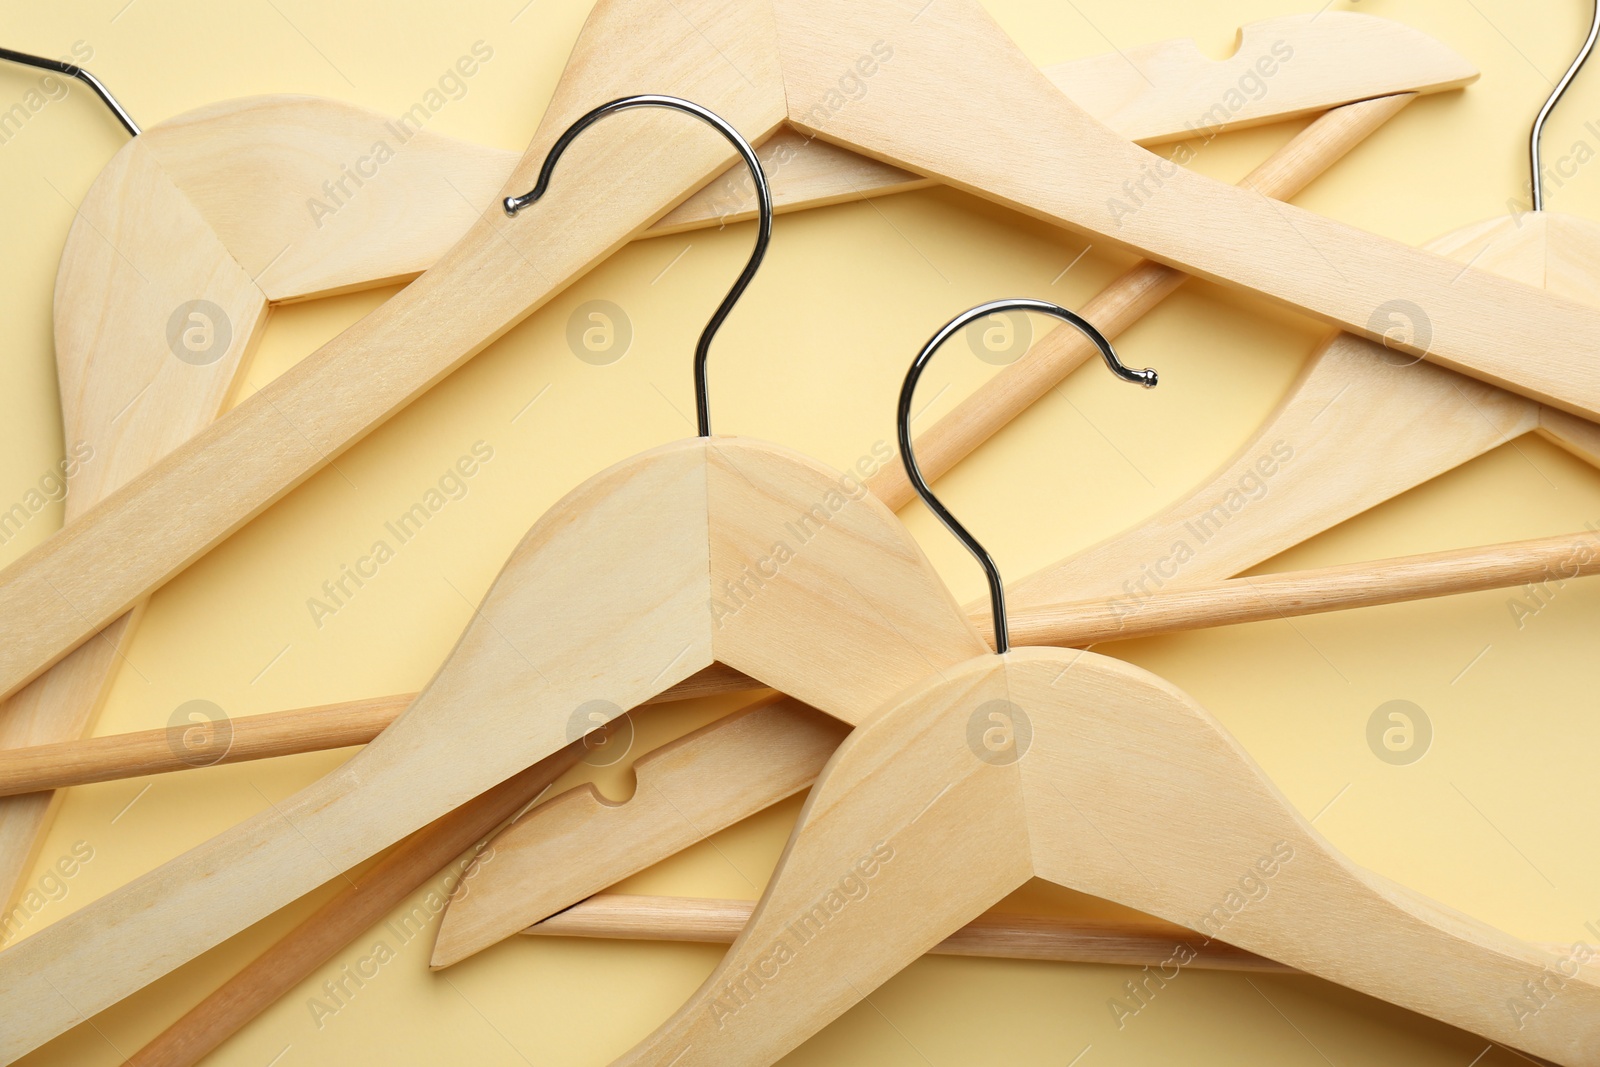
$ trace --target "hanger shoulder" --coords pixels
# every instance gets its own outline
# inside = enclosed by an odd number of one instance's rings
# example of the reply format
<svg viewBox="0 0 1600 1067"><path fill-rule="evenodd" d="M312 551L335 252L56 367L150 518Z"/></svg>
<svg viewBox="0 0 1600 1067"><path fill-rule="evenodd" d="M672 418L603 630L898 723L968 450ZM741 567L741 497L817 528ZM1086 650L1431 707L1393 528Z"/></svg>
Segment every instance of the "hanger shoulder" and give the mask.
<svg viewBox="0 0 1600 1067"><path fill-rule="evenodd" d="M514 220L488 213L430 271L363 320L227 414L0 576L0 613L39 622L0 649L0 695L8 695L326 463L727 166L733 149L713 136L683 137L684 116L641 111L620 117L584 137L561 161L561 176L543 200ZM769 21L759 6L744 5L719 23L716 47L671 7L642 13L634 6L606 2L592 14L538 135L509 180L507 191L518 195L532 186L549 144L596 100L612 99L646 81L659 90L713 103L728 120L759 140L783 121L784 101ZM621 53L609 46L619 35L639 46Z"/></svg>
<svg viewBox="0 0 1600 1067"><path fill-rule="evenodd" d="M1231 577L1540 426L1542 406L1511 393L1348 334L1338 334L1317 351L1271 416L1241 449L1206 482L1141 525L1026 578L1013 587L1012 596L1020 607L1040 607L1053 601L1105 595L1120 613L1135 615L1142 603L1167 586ZM1437 252L1535 285L1544 283L1544 230L1508 228L1498 220L1453 232L1428 245ZM1419 328L1402 309L1392 311L1388 326L1399 335ZM1574 437L1593 424L1562 413Z"/></svg>
<svg viewBox="0 0 1600 1067"><path fill-rule="evenodd" d="M1578 354L1600 343L1600 312L1470 268L1202 176L1138 148L1101 126L1049 85L974 1L920 15L912 1L775 0L792 124L837 143L1072 228L1102 237L1200 277L1241 287L1369 338L1382 335L1373 314L1398 297L1425 309L1432 341L1404 340L1396 347L1566 410L1592 417L1600 412L1600 366ZM807 108L824 95L835 71L876 41L893 41L896 57L885 75L884 89L838 109ZM959 95L941 91L954 75L964 88Z"/></svg>
<svg viewBox="0 0 1600 1067"><path fill-rule="evenodd" d="M774 875L747 926L712 975L664 1025L616 1064L768 1064L777 1059L1025 881L1032 873L1018 770L984 746L983 733L995 726L984 709L1004 705L1007 684L998 657L986 656L952 667L938 683L910 694L888 717L858 728L829 763L807 801Z"/></svg>
<svg viewBox="0 0 1600 1067"><path fill-rule="evenodd" d="M402 716L343 767L265 812L0 953L0 997L25 1006L0 1041L0 1056L16 1056L122 997L711 662L707 606L705 443L690 439L630 459L587 481L546 514L512 555L443 667ZM104 946L116 946L109 966Z"/></svg>
<svg viewBox="0 0 1600 1067"><path fill-rule="evenodd" d="M301 299L347 290L357 278L363 286L403 280L420 273L466 232L512 173L519 153L475 145L422 128L415 113L394 118L328 98L275 94L214 103L154 126L141 138L174 182L208 220L238 262L274 302Z"/></svg>
<svg viewBox="0 0 1600 1067"><path fill-rule="evenodd" d="M1563 965L1556 957L1358 867L1319 835L1210 715L1175 687L1135 667L1091 655L1030 648L1011 658L1011 699L1033 715L1032 745L1020 764L1037 874L1063 885L1122 903L1313 974L1557 1062L1589 1064L1600 1049L1600 985L1571 971L1559 997L1520 1023L1507 1004L1527 995L1522 983Z"/></svg>
<svg viewBox="0 0 1600 1067"><path fill-rule="evenodd" d="M445 968L705 839L712 832L758 812L808 787L846 734L849 728L788 698L773 698L683 737L640 758L635 764L635 795L620 804L607 801L591 786L578 787L539 805L488 842L451 897L442 916L430 966Z"/></svg>
<svg viewBox="0 0 1600 1067"><path fill-rule="evenodd" d="M808 704L852 722L931 670L981 654L987 647L905 527L853 474L840 474L790 450L749 439L714 438L708 453L708 488L711 516L711 607L716 659Z"/></svg>
<svg viewBox="0 0 1600 1067"><path fill-rule="evenodd" d="M55 286L54 331L65 444L58 486L66 495L66 520L72 521L215 418L226 404L254 335L267 316L266 297L237 264L204 218L154 159L144 137L122 146L92 185L78 209L63 250ZM44 743L81 737L99 708L123 645L132 632L133 616L123 615L0 708L0 748ZM0 902L10 900L28 871L52 809L49 794L0 800Z"/></svg>
<svg viewBox="0 0 1600 1067"><path fill-rule="evenodd" d="M1464 58L1428 35L1396 21L1348 12L1326 11L1261 20L1241 28L1234 54L1217 61L1204 54L1193 39L1182 38L1124 50L1046 69L1046 73L1074 102L1124 138L1146 145L1248 127L1391 93L1444 91L1475 82L1479 72ZM1184 114L1184 124L1175 130L1170 119L1174 113Z"/></svg>
<svg viewBox="0 0 1600 1067"><path fill-rule="evenodd" d="M265 322L267 298L232 257L207 220L172 182L142 137L124 145L89 188L65 244L55 286L54 329L68 459L73 464L66 513L69 522L203 428L223 410L253 333ZM204 294L208 305L189 307L197 294Z"/></svg>

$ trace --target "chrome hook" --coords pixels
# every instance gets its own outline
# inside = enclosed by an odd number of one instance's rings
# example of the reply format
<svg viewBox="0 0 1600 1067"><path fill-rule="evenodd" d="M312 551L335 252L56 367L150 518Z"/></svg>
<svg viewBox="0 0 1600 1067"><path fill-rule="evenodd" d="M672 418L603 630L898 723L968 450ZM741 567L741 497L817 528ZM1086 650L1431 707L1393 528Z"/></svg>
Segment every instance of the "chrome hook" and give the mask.
<svg viewBox="0 0 1600 1067"><path fill-rule="evenodd" d="M1533 124L1530 139L1530 153L1532 188L1532 207L1535 212L1544 211L1543 180L1541 169L1541 143L1544 125L1546 121L1588 59L1600 37L1600 0L1596 0L1592 24L1584 45L1539 112Z"/></svg>
<svg viewBox="0 0 1600 1067"><path fill-rule="evenodd" d="M138 137L142 132L132 118L105 86L88 71L63 61L49 59L0 47L0 59L55 72L75 78L86 84L110 110L124 128L133 136Z"/></svg>
<svg viewBox="0 0 1600 1067"><path fill-rule="evenodd" d="M1091 324L1070 310L1050 302L1027 299L1010 299L983 304L957 316L935 334L912 362L901 391L897 416L897 432L901 456L909 480L922 500L983 567L989 586L997 654L1006 654L1010 645L1003 583L997 567L989 553L937 499L925 481L915 458L910 430L912 400L920 376L934 353L953 335L971 323L991 315L1012 311L1036 312L1061 319L1079 330L1098 348L1108 368L1122 380L1153 388L1159 379L1154 369L1132 370L1122 364L1108 339Z"/></svg>
<svg viewBox="0 0 1600 1067"><path fill-rule="evenodd" d="M719 131L736 148L751 172L759 203L758 237L750 260L704 329L697 344L694 365L698 435L710 437L710 427L707 381L707 361L711 341L753 278L763 259L770 240L773 216L772 198L764 171L753 147L731 124L710 110L685 99L665 95L642 94L618 99L597 107L576 121L556 142L545 160L534 188L524 195L504 198L503 206L508 216L514 216L524 208L538 201L547 191L556 162L577 136L600 119L613 113L640 107L663 107L693 115Z"/></svg>

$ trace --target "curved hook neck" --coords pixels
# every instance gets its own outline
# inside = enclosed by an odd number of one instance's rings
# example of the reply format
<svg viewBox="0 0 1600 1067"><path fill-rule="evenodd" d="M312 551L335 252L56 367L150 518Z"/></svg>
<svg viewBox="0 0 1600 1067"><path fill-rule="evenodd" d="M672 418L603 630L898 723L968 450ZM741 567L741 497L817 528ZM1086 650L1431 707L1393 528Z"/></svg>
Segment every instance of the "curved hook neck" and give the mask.
<svg viewBox="0 0 1600 1067"><path fill-rule="evenodd" d="M999 570L990 554L935 496L923 476L916 459L910 429L912 403L918 381L934 353L952 336L972 323L992 315L1012 311L1025 311L1046 314L1068 323L1087 336L1100 352L1107 367L1121 380L1153 388L1159 379L1154 369L1132 370L1122 364L1108 339L1090 323L1068 309L1049 302L1025 299L1013 299L987 303L974 308L953 319L934 335L915 358L907 374L900 394L897 415L897 433L900 452L908 479L925 504L978 561L985 572L990 594L996 654L1005 654L1010 646L1004 586Z"/></svg>
<svg viewBox="0 0 1600 1067"><path fill-rule="evenodd" d="M1544 204L1541 145L1545 123L1591 55L1600 36L1600 0L1596 0L1590 29L1585 42L1571 65L1551 93L1539 112L1533 124L1530 137L1531 196L1533 212L1543 212Z"/></svg>
<svg viewBox="0 0 1600 1067"><path fill-rule="evenodd" d="M583 131L607 115L636 108L657 107L675 110L692 115L716 129L735 147L749 169L756 189L759 209L758 235L751 258L703 330L696 347L694 367L698 435L710 437L708 389L708 356L712 340L756 274L770 242L773 217L773 204L768 182L754 148L731 124L710 110L682 98L652 94L641 94L617 99L593 109L579 119L560 136L546 157L534 188L524 195L504 198L503 206L508 216L514 216L526 207L538 201L547 191L557 162L566 150Z"/></svg>
<svg viewBox="0 0 1600 1067"><path fill-rule="evenodd" d="M131 136L138 137L142 131L129 114L103 84L88 71L63 61L49 59L9 49L0 48L0 59L66 75L81 81L91 89L107 107Z"/></svg>

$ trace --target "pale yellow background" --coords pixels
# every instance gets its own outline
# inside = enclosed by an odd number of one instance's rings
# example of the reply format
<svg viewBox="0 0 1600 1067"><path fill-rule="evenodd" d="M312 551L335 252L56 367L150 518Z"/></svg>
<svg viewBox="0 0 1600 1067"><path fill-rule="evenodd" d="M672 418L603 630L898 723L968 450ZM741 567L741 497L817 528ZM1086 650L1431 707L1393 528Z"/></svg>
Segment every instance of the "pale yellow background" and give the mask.
<svg viewBox="0 0 1600 1067"><path fill-rule="evenodd" d="M163 725L179 703L203 697L238 715L416 689L436 669L514 541L562 493L617 458L688 433L692 338L748 253L751 226L644 241L629 247L157 594L96 730L102 734ZM1204 702L1324 833L1359 862L1449 904L1530 938L1572 942L1600 915L1600 814L1594 802L1600 660L1594 653L1600 585L1572 585L1519 631L1503 592L1107 647L1169 678ZM781 441L843 467L891 436L894 397L910 356L946 317L984 299L1023 294L1079 305L1128 261L1095 248L1063 276L1086 242L962 195L935 190L781 218L766 268L722 335L711 368L717 428ZM56 56L85 41L95 70L147 126L213 100L264 92L323 94L398 115L480 38L495 54L431 129L518 150L533 132L590 0L437 0L355 5L313 0L78 0L46 4L7 3L4 44ZM1161 369L1163 388L1145 394L1094 369L1061 388L943 483L944 494L1015 578L1140 520L1208 474L1259 425L1326 332L1306 320L1194 284L1121 342L1128 363ZM915 965L790 1057L794 1064L1400 1063L1468 1067L1485 1042L1315 980L1186 973L1119 1033L1106 1006L1129 974L1102 967L933 959ZM320 1030L307 1003L323 980L370 951L374 930L223 1047L210 1063L603 1064L664 1018L715 964L717 948L515 939L441 975L426 970L430 937L412 943ZM1525 126L1588 27L1588 0L1336 0L1332 7L1395 17L1440 37L1483 70L1469 91L1419 101L1298 199L1306 207L1414 244L1500 212L1524 184ZM0 262L0 502L17 500L63 453L49 320L54 269L77 202L124 136L84 92L39 114L0 154L7 255ZM1526 438L1316 540L1263 569L1332 563L1569 531L1600 520L1600 474L1541 441ZM71 790L36 871L86 841L95 855L34 926L53 921L316 778L349 754L330 753ZM1315 0L986 0L996 18L1041 64L1185 34L1221 57L1243 22L1312 9ZM314 906L305 899L27 1059L36 1065L118 1063ZM346 609L317 629L305 602L478 439L493 444L495 459ZM757 896L799 807L793 801L627 883L634 891ZM388 289L278 310L249 375L248 394L391 294ZM571 356L563 337L573 307L599 297L623 305L637 330L631 352L607 368ZM1380 763L1364 741L1369 714L1391 698L1422 705L1437 730L1431 753L1409 768ZM1229 136L1200 152L1197 167L1235 179L1300 128L1292 123ZM1600 73L1581 79L1549 132L1553 158L1581 138L1599 148ZM961 598L981 594L979 571L918 505L904 516ZM955 345L928 373L923 393L941 413L992 370ZM639 715L639 752L736 705L725 701ZM1551 192L1554 208L1600 217L1600 167ZM60 523L55 509L0 552L8 563ZM0 69L0 107L20 98L38 74ZM1055 891L1031 886L1022 904L1083 908ZM599 774L612 797L632 789L625 766ZM1495 1048L1479 1064L1525 1062Z"/></svg>

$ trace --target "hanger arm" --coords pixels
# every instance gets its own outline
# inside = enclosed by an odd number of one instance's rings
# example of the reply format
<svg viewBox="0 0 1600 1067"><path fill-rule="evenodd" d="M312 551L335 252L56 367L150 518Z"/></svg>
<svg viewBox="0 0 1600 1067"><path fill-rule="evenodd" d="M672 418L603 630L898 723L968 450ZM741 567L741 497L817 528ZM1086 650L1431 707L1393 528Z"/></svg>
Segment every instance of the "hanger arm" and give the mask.
<svg viewBox="0 0 1600 1067"><path fill-rule="evenodd" d="M1018 361L998 372L915 440L915 449L925 476L936 480L1040 399L1086 361L1098 358L1099 352L1081 332L1057 325L1037 341ZM1401 94L1349 104L1324 114L1245 177L1239 185L1283 201L1293 197L1415 99L1414 94ZM1188 274L1149 260L1138 263L1085 304L1080 314L1113 341L1190 280ZM897 511L915 497L900 463L885 466L867 483L876 495Z"/></svg>
<svg viewBox="0 0 1600 1067"><path fill-rule="evenodd" d="M588 749L578 740L412 834L356 881L348 881L345 888L128 1060L129 1067L188 1067L203 1058L275 1000L289 993L299 982L376 923L522 807L537 800L561 775L579 763ZM452 883L459 885L459 869L440 879L447 893Z"/></svg>
<svg viewBox="0 0 1600 1067"><path fill-rule="evenodd" d="M1257 293L1362 336L1381 337L1386 326L1377 315L1392 300L1416 307L1429 326L1396 345L1406 351L1587 418L1600 416L1600 365L1588 355L1600 345L1600 311L1518 285L1196 174L1120 139L1054 91L974 0L951 0L928 14L913 0L775 0L791 123L823 138L1047 220L1108 240L1200 277ZM896 58L883 88L842 109L820 107L834 72L876 41L893 42ZM964 91L954 95L939 92L938 80L957 73Z"/></svg>
<svg viewBox="0 0 1600 1067"><path fill-rule="evenodd" d="M932 948L930 954L1158 968L1170 958L1173 946L1193 931L1154 919L1078 919L989 911ZM595 895L521 932L529 936L714 943L728 945L735 941L754 911L755 901L609 894ZM1187 965L1196 969L1260 973L1296 973L1293 969L1216 942Z"/></svg>
<svg viewBox="0 0 1600 1067"><path fill-rule="evenodd" d="M103 503L0 574L0 617L30 619L30 626L0 646L0 694L8 695L318 469L727 166L733 150L714 137L682 137L681 116L635 112L591 134L562 162L563 180L542 203L515 220L486 213L436 266L397 296L183 445ZM707 102L748 135L761 139L783 120L783 95L768 21L751 8L745 30L723 21L739 40L716 48L670 7L643 14L620 3L604 3L591 17L541 129L507 186L508 196L531 187L549 144L596 100L616 98L645 81L660 90ZM639 46L622 59L606 44L617 35L632 35Z"/></svg>
<svg viewBox="0 0 1600 1067"><path fill-rule="evenodd" d="M473 872L472 893L454 892L444 914L429 966L445 968L703 840L707 836L809 787L849 728L791 699L775 697L676 740L635 761L635 795L621 806L607 801L590 786L580 786L550 800L494 838L495 862ZM640 833L609 833L618 821ZM510 860L507 874L496 869L502 859Z"/></svg>
<svg viewBox="0 0 1600 1067"><path fill-rule="evenodd" d="M1559 1063L1586 1066L1600 1049L1600 986L1561 959L1359 869L1318 835L1204 711L1170 685L1136 668L1089 654L1023 649L951 669L853 733L819 779L746 931L690 1001L617 1064L770 1064L1032 874L1146 912L1293 966ZM1560 994L1520 1021L1506 1007L1527 981L1547 981L1549 967L1563 976ZM984 728L998 721L1011 728L989 745ZM1187 964L1186 945L1174 945L1173 968ZM855 868L861 855L880 861Z"/></svg>
<svg viewBox="0 0 1600 1067"><path fill-rule="evenodd" d="M1128 610L1165 586L1229 578L1368 510L1542 426L1545 408L1524 398L1348 334L1338 334L1313 355L1276 409L1235 454L1192 491L1136 527L1014 583L1010 593L1018 606L1034 606L1092 595L1115 598ZM1543 222L1536 218L1471 226L1430 243L1441 255L1535 285L1553 281L1544 264L1553 257ZM1600 226L1564 219L1561 228L1548 231L1562 259L1600 245ZM1600 305L1600 272L1577 271L1559 279L1560 293ZM1559 417L1575 441L1594 424L1563 413Z"/></svg>
<svg viewBox="0 0 1600 1067"><path fill-rule="evenodd" d="M1552 581L1563 582L1600 573L1600 534L1586 532L1308 570L1190 584L1153 592L1141 599L1101 598L1038 606L1013 615L1012 630L1022 643L1071 647L1395 603ZM174 728L168 728L0 751L0 797L213 765L204 747L193 753L174 743ZM213 762L232 763L369 743L416 698L412 693L315 708L262 714L233 720L227 748ZM646 705L759 689L761 684L742 673L716 663L648 701ZM660 840L658 831L636 830L638 840ZM719 829L733 820L725 815L709 822ZM629 870L608 877L603 887L633 872ZM552 869L548 861L536 861L533 871ZM986 626L986 615L973 618L974 626ZM763 761L753 749L748 758L756 765ZM758 788L759 775L748 786Z"/></svg>

